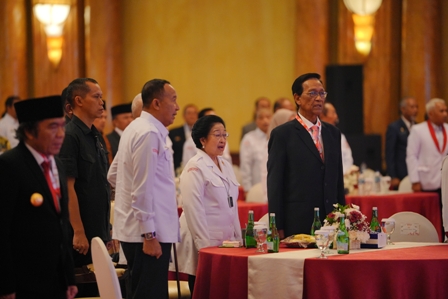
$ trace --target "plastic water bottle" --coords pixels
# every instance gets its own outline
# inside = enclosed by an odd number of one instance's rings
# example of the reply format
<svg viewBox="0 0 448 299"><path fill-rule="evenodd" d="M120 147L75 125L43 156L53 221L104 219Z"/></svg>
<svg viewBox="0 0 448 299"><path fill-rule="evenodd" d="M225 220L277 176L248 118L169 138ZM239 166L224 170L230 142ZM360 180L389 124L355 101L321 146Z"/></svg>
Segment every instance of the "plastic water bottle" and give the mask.
<svg viewBox="0 0 448 299"><path fill-rule="evenodd" d="M381 192L381 176L379 171L377 171L375 172L374 181L374 194L380 194Z"/></svg>

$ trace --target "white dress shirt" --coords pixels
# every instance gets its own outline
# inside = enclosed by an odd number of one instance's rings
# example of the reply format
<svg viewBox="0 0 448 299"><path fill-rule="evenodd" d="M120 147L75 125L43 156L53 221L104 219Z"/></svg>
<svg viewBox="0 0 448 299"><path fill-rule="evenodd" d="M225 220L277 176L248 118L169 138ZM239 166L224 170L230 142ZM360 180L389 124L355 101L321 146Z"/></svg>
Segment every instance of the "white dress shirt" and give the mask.
<svg viewBox="0 0 448 299"><path fill-rule="evenodd" d="M16 131L19 125L18 120L14 119L12 116L7 113L6 113L4 117L0 120L0 136L2 136L8 140L10 144L11 149L18 145L19 141L15 136L16 136Z"/></svg>
<svg viewBox="0 0 448 299"><path fill-rule="evenodd" d="M218 156L221 171L210 157L203 150L198 150L196 155L188 161L180 177L180 187L183 200L183 212L180 219L182 242L177 245L179 272L195 275L198 259L198 252L201 248L221 245L223 240L235 240L242 241L237 202L238 194L238 185L231 163ZM232 196L233 206L229 203L228 198Z"/></svg>
<svg viewBox="0 0 448 299"><path fill-rule="evenodd" d="M344 134L341 133L341 150L343 169L343 174L347 174L350 170L351 166L353 165L353 161L352 152L350 147Z"/></svg>
<svg viewBox="0 0 448 299"><path fill-rule="evenodd" d="M263 155L265 152L267 156L266 142L267 138L267 134L262 131L258 128L245 134L241 142L240 147L240 168L242 179L242 183L244 191L248 192L252 186L260 182L261 182L261 178Z"/></svg>
<svg viewBox="0 0 448 299"><path fill-rule="evenodd" d="M140 117L134 120L126 129L121 137L119 148L117 153L116 186L113 238L127 242L143 242L141 234L156 231L158 241L166 243L172 243L180 241L174 174L172 163L172 152L166 142L168 135L168 131L161 122L145 111L143 111Z"/></svg>
<svg viewBox="0 0 448 299"><path fill-rule="evenodd" d="M195 156L198 150L192 138L187 138L183 146L182 162L181 165L182 166L186 165L191 158ZM222 157L226 160L232 165L232 160L229 149L228 142L226 142Z"/></svg>

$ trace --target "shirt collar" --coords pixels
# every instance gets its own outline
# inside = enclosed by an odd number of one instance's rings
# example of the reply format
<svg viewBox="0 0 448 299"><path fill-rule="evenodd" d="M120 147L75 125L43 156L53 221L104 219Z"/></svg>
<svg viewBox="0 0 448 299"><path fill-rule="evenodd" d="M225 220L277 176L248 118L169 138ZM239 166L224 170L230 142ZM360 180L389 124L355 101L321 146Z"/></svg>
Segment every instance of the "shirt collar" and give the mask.
<svg viewBox="0 0 448 299"><path fill-rule="evenodd" d="M31 153L35 159L38 164L41 165L45 160L44 156L45 157L46 157L50 163L50 165L54 165L55 161L54 160L54 155L46 156L42 154L37 151L25 141L25 145Z"/></svg>
<svg viewBox="0 0 448 299"><path fill-rule="evenodd" d="M140 117L142 117L148 120L153 124L154 124L164 139L165 139L169 132L167 128L156 118L151 114L145 111L142 111L142 113Z"/></svg>
<svg viewBox="0 0 448 299"><path fill-rule="evenodd" d="M90 128L81 120L75 115L73 115L71 119L71 122L78 126L82 131L85 135L86 135L92 132L92 129ZM94 127L92 124L92 128Z"/></svg>
<svg viewBox="0 0 448 299"><path fill-rule="evenodd" d="M306 125L308 128L309 129L313 126L318 126L319 130L319 134L321 131L321 123L319 117L317 117L317 121L316 124L314 124L298 112L298 114L299 116Z"/></svg>
<svg viewBox="0 0 448 299"><path fill-rule="evenodd" d="M410 126L414 124L409 121L402 115L401 118L407 127L409 131L410 128L412 127Z"/></svg>
<svg viewBox="0 0 448 299"><path fill-rule="evenodd" d="M114 128L115 132L117 132L118 135L121 136L123 132L124 131L120 129L116 127Z"/></svg>

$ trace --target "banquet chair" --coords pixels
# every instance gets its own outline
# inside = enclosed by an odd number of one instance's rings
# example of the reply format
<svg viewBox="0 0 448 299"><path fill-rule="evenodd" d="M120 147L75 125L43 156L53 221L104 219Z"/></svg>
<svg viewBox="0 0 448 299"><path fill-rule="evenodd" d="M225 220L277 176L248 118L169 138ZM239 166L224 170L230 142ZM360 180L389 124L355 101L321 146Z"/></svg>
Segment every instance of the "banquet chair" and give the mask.
<svg viewBox="0 0 448 299"><path fill-rule="evenodd" d="M246 202L260 202L264 203L265 201L265 199L263 195L262 185L261 182L252 186L250 190L247 193L246 198Z"/></svg>
<svg viewBox="0 0 448 299"><path fill-rule="evenodd" d="M110 256L103 242L98 236L92 239L91 245L91 249L93 262L95 269L95 274L97 282L100 295L101 298L116 299L121 299L122 297L121 291L116 270L113 264Z"/></svg>
<svg viewBox="0 0 448 299"><path fill-rule="evenodd" d="M412 185L408 176L405 176L401 181L398 188L398 191L403 192L413 192L412 187Z"/></svg>
<svg viewBox="0 0 448 299"><path fill-rule="evenodd" d="M397 213L389 217L395 219L395 229L391 236L391 242L439 242L439 238L438 233L436 229L432 223L425 217L417 213L411 212L405 212Z"/></svg>

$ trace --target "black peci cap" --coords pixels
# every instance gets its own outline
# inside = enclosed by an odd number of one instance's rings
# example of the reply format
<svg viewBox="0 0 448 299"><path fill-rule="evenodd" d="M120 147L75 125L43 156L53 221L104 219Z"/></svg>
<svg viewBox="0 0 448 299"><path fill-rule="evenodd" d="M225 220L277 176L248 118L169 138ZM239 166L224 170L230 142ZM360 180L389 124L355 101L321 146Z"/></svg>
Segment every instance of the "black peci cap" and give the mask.
<svg viewBox="0 0 448 299"><path fill-rule="evenodd" d="M20 101L14 104L17 116L19 123L27 122L40 121L46 119L63 117L64 115L62 104L61 96L57 95L55 96L50 96L38 98L28 99Z"/></svg>

